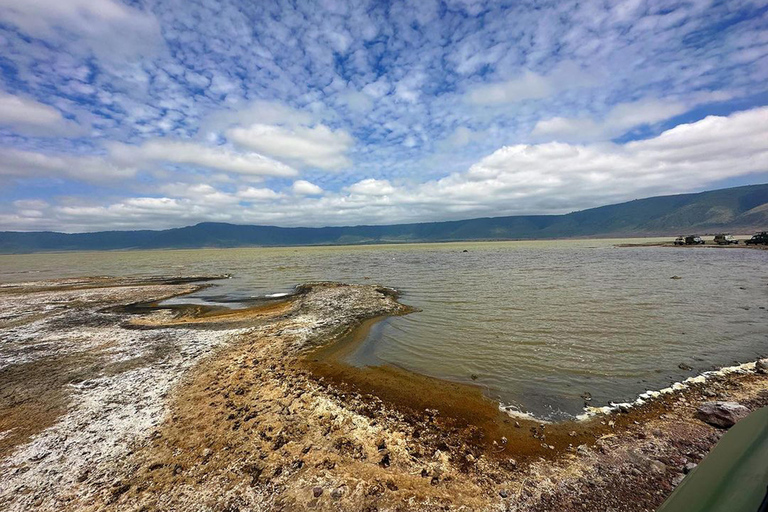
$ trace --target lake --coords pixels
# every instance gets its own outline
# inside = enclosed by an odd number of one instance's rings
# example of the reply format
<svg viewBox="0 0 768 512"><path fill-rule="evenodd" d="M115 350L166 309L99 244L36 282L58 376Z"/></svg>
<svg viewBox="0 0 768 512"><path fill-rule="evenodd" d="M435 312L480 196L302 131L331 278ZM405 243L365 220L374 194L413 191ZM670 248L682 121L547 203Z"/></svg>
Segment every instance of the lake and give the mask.
<svg viewBox="0 0 768 512"><path fill-rule="evenodd" d="M423 311L379 322L348 361L357 365L393 364L418 373L482 386L488 396L513 409L549 420L569 418L583 412L585 392L591 394L593 406L632 400L640 393L661 388L716 366L724 366L768 356L768 251L738 249L647 247L614 247L618 243L649 240L573 240L326 247L222 249L70 253L0 256L0 282L15 282L88 275L171 275L230 272L234 277L178 301L221 303L236 307L258 297L289 292L298 283L320 280L383 284L402 291L401 301Z"/></svg>

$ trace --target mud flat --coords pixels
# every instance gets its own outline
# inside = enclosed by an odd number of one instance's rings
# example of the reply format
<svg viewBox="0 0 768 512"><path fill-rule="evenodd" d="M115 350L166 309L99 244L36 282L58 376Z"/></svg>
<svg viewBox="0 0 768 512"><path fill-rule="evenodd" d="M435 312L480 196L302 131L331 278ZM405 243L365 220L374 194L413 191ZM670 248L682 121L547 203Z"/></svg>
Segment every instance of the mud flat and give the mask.
<svg viewBox="0 0 768 512"><path fill-rule="evenodd" d="M159 300L196 290L214 275L162 280L98 278L0 286L0 508L7 510L513 510L655 510L681 480L685 464L699 462L723 432L694 418L699 403L720 399L737 401L753 410L768 403L768 377L746 367L693 382L634 406L572 422L548 424L504 414L475 387L436 380L389 367L358 369L345 365L343 355L361 340L370 324L380 317L410 313L410 308L398 302L396 292L385 287L317 283L300 286L293 295L237 310L187 306L158 307Z"/></svg>

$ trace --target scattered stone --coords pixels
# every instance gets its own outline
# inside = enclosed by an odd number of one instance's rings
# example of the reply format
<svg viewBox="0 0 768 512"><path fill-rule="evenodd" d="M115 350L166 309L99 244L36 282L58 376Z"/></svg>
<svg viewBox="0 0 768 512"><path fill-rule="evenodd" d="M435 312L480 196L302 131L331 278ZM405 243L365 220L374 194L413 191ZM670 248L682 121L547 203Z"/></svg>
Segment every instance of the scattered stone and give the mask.
<svg viewBox="0 0 768 512"><path fill-rule="evenodd" d="M685 475L683 474L677 474L674 478L673 476L672 482L671 482L674 487L676 487L685 479Z"/></svg>
<svg viewBox="0 0 768 512"><path fill-rule="evenodd" d="M582 444L577 447L577 451L579 454L584 456L589 454L590 452L589 448L586 445Z"/></svg>
<svg viewBox="0 0 768 512"><path fill-rule="evenodd" d="M667 470L667 466L662 462L657 460L653 460L650 464L650 468L652 472L659 474L664 474Z"/></svg>
<svg viewBox="0 0 768 512"><path fill-rule="evenodd" d="M502 498L506 498L510 495L509 494L507 490L500 490L499 492L499 496Z"/></svg>
<svg viewBox="0 0 768 512"><path fill-rule="evenodd" d="M343 488L339 487L334 489L331 492L331 497L336 500L340 499L343 495L344 493Z"/></svg>
<svg viewBox="0 0 768 512"><path fill-rule="evenodd" d="M321 487L317 486L312 489L313 496L316 498L318 498L323 494L323 490Z"/></svg>
<svg viewBox="0 0 768 512"><path fill-rule="evenodd" d="M749 415L749 409L735 402L706 402L699 407L696 414L697 418L711 425L721 428L729 428L737 422Z"/></svg>
<svg viewBox="0 0 768 512"><path fill-rule="evenodd" d="M688 462L690 463L686 463L683 469L683 473L686 474L687 474L694 470L697 466L697 464L696 463L692 463Z"/></svg>
<svg viewBox="0 0 768 512"><path fill-rule="evenodd" d="M678 366L678 368L685 371L690 371L694 369L690 366L684 363L680 363Z"/></svg>
<svg viewBox="0 0 768 512"><path fill-rule="evenodd" d="M761 359L756 362L756 371L761 374L768 374L768 358L763 358L765 359Z"/></svg>

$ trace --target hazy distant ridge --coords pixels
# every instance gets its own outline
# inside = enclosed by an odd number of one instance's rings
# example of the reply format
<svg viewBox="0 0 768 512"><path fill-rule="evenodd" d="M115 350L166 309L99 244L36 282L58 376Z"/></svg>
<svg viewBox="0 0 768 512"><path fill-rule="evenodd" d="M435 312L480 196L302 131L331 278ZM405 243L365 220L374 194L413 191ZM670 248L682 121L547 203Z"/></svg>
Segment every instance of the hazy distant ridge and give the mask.
<svg viewBox="0 0 768 512"><path fill-rule="evenodd" d="M112 231L77 234L46 232L0 232L0 253L20 253L50 251L265 246L378 243L385 242L418 242L464 240L553 238L569 237L652 235L673 235L692 232L702 233L718 231L748 232L768 228L768 184L762 184L690 194L654 197L590 209L563 215L518 216L397 225L311 228L288 228L210 223L158 231Z"/></svg>

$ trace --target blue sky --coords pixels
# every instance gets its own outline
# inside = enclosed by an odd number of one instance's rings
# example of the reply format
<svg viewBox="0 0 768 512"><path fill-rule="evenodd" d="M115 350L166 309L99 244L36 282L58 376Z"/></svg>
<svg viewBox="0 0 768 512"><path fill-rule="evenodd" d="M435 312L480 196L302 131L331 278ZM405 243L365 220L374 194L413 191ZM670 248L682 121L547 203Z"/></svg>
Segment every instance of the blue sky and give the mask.
<svg viewBox="0 0 768 512"><path fill-rule="evenodd" d="M164 228L206 221L310 226L413 222L502 215L560 213L641 197L768 181L768 0L697 1L540 1L298 2L240 1L0 0L0 229L83 231L102 229Z"/></svg>

